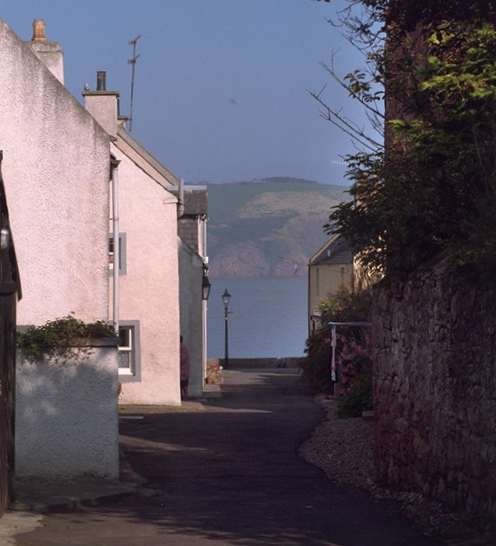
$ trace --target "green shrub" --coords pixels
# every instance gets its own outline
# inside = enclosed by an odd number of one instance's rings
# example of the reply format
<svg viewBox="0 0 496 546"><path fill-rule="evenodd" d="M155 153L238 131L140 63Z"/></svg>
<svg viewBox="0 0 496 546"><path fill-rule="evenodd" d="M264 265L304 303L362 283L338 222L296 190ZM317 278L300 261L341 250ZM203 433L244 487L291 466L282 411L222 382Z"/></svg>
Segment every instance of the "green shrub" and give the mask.
<svg viewBox="0 0 496 546"><path fill-rule="evenodd" d="M26 359L32 361L42 360L43 358L55 356L67 356L70 351L76 339L83 339L107 337L114 337L114 332L112 326L108 323L103 321L99 321L92 323L85 323L70 315L48 322L41 326L30 326L23 330L17 332L17 345Z"/></svg>
<svg viewBox="0 0 496 546"><path fill-rule="evenodd" d="M306 349L307 357L301 365L303 375L313 392L318 393L330 393L330 345L328 329L320 329L308 339Z"/></svg>
<svg viewBox="0 0 496 546"><path fill-rule="evenodd" d="M306 349L307 357L302 365L303 375L314 392L330 393L330 368L331 354L329 321L347 322L352 321L367 321L371 302L371 292L365 291L351 292L343 291L336 295L326 299L321 303L322 327L309 337L306 343ZM338 356L344 345L344 340L351 340L357 343L364 342L364 329L360 327L348 327L340 329L336 353Z"/></svg>
<svg viewBox="0 0 496 546"><path fill-rule="evenodd" d="M371 374L364 374L356 377L348 392L342 395L338 400L337 413L338 417L357 417L361 416L363 411L373 410L372 385L372 379Z"/></svg>

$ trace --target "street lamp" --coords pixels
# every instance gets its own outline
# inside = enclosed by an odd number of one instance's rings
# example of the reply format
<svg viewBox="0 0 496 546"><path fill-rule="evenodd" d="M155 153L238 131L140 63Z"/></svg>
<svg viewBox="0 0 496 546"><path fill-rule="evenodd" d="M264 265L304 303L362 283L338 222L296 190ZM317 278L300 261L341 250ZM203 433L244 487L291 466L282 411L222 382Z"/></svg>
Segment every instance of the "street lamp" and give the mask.
<svg viewBox="0 0 496 546"><path fill-rule="evenodd" d="M222 293L222 298L224 306L224 313L225 335L225 349L224 368L228 368L229 363L228 342L228 326L229 304L231 299L231 295L226 288L223 294Z"/></svg>

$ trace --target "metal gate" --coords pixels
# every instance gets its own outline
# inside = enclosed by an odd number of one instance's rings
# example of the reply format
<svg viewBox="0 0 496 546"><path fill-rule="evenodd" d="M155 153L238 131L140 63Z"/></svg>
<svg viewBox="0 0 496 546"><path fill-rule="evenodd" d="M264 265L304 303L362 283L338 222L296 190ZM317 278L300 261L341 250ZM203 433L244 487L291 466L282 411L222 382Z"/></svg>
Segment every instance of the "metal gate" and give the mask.
<svg viewBox="0 0 496 546"><path fill-rule="evenodd" d="M5 512L13 493L14 459L15 374L16 337L16 309L17 299L21 297L19 277L12 236L10 229L7 206L1 170L2 153L0 150L0 516Z"/></svg>

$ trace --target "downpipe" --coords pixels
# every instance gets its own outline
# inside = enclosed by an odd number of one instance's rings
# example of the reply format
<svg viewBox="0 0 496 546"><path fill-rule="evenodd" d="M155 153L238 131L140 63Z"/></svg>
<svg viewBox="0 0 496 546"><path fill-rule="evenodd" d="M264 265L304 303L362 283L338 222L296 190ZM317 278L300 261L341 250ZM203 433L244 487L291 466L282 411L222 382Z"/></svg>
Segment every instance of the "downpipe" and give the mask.
<svg viewBox="0 0 496 546"><path fill-rule="evenodd" d="M112 157L111 164L112 208L112 224L113 246L113 273L112 277L113 285L112 318L115 335L119 336L119 269L120 255L119 232L119 189L118 168L120 161Z"/></svg>

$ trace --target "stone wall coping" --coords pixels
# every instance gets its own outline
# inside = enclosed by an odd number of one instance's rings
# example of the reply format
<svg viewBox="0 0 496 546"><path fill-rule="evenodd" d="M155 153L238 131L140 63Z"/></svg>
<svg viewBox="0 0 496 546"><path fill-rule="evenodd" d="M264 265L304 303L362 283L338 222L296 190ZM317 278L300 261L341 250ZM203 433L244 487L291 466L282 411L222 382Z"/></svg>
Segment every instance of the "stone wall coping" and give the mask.
<svg viewBox="0 0 496 546"><path fill-rule="evenodd" d="M77 337L73 338L68 346L71 347L117 347L119 342L118 337L114 336L101 336L97 337L91 336L93 337ZM26 331L31 325L17 325L16 332L22 333Z"/></svg>
<svg viewBox="0 0 496 546"><path fill-rule="evenodd" d="M119 342L118 338L109 336L107 337L100 337L78 338L74 338L71 342L69 346L74 347L117 347Z"/></svg>

